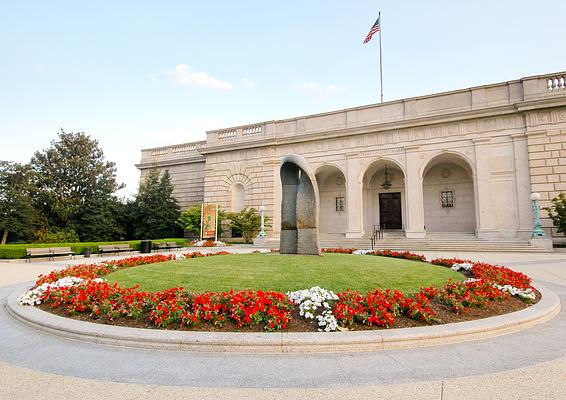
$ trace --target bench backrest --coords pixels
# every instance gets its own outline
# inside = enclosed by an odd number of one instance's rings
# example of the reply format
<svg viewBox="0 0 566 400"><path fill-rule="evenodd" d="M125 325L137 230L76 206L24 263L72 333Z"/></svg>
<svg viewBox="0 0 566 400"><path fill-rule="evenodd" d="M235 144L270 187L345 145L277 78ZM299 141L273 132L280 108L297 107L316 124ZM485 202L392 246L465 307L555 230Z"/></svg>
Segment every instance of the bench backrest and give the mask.
<svg viewBox="0 0 566 400"><path fill-rule="evenodd" d="M98 245L99 252L100 251L113 251L115 249L114 245Z"/></svg>
<svg viewBox="0 0 566 400"><path fill-rule="evenodd" d="M155 243L155 247L158 248L162 248L169 247L168 243L164 242L158 242L160 243Z"/></svg>
<svg viewBox="0 0 566 400"><path fill-rule="evenodd" d="M179 245L175 242L166 242L167 246L170 247L176 247Z"/></svg>
<svg viewBox="0 0 566 400"><path fill-rule="evenodd" d="M129 244L118 244L114 245L114 247L116 250L133 250Z"/></svg>
<svg viewBox="0 0 566 400"><path fill-rule="evenodd" d="M31 256L50 255L51 255L51 253L50 248L26 248L26 254Z"/></svg>
<svg viewBox="0 0 566 400"><path fill-rule="evenodd" d="M73 252L70 247L54 247L49 250L53 253L71 253Z"/></svg>

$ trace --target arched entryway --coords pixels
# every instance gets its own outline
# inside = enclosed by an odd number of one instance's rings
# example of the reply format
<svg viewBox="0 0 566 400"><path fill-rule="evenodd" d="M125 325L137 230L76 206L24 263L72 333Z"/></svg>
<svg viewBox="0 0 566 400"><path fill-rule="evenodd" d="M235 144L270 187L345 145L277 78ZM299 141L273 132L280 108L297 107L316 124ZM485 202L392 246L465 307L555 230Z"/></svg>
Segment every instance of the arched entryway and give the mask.
<svg viewBox="0 0 566 400"><path fill-rule="evenodd" d="M385 160L381 159L371 164L366 170L363 177L363 199L364 231L370 233L380 229L386 231L404 231L406 224L405 174L398 164L390 160Z"/></svg>
<svg viewBox="0 0 566 400"><path fill-rule="evenodd" d="M348 220L346 190L346 181L344 175L340 169L335 166L329 165L324 165L318 169L315 175L319 191L320 205L320 222L319 231L322 233L345 234L347 229Z"/></svg>
<svg viewBox="0 0 566 400"><path fill-rule="evenodd" d="M460 155L449 153L444 153L433 158L429 161L423 171L423 200L425 229L427 233L449 233L453 232L464 233L476 233L476 219L474 185L473 173L470 164Z"/></svg>

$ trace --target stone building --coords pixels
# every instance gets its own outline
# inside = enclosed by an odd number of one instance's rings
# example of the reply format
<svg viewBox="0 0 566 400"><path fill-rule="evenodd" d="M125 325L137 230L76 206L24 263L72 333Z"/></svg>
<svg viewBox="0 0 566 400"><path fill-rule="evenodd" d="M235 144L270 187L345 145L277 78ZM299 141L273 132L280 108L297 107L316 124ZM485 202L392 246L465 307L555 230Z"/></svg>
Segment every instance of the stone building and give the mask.
<svg viewBox="0 0 566 400"><path fill-rule="evenodd" d="M143 150L139 168L143 179L151 168L169 169L175 188L174 194L183 208L200 202L215 203L230 211L263 205L274 221L269 237L277 240L280 228L281 187L279 174L280 160L287 155L296 154L304 157L317 180L320 202L320 233L340 243L344 240L367 238L379 229L410 239L447 235L493 240L529 240L532 228L531 191L542 195L542 207L548 206L551 199L566 189L566 97L565 72L530 77L460 90L275 121L271 121L206 132L207 140ZM543 226L548 237L560 240L564 237L552 228L552 223L543 211Z"/></svg>

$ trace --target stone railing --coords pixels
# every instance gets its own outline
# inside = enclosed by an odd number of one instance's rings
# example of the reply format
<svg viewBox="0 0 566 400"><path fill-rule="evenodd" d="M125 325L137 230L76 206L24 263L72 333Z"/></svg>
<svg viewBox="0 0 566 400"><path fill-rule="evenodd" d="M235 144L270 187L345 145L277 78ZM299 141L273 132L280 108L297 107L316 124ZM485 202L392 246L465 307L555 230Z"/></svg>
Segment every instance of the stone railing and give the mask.
<svg viewBox="0 0 566 400"><path fill-rule="evenodd" d="M142 150L142 158L141 163L153 163L166 160L180 159L198 157L200 156L199 150L206 147L206 141L200 141L198 142L194 142L170 146L147 149Z"/></svg>
<svg viewBox="0 0 566 400"><path fill-rule="evenodd" d="M288 119L234 127L207 132L207 147L223 146L241 143L249 143L263 139L274 138L282 139L295 136L314 134L330 134L334 131L361 128L366 129L371 126L386 125L388 129L409 124L414 120L436 118L440 121L444 118L452 118L454 114L488 110L492 108L496 110L506 106L513 106L563 96L566 92L566 72L528 77L507 82L486 85L448 92L369 105L331 112Z"/></svg>
<svg viewBox="0 0 566 400"><path fill-rule="evenodd" d="M549 91L553 91L566 90L566 86L565 77L563 76L556 76L552 77L547 78L547 87Z"/></svg>
<svg viewBox="0 0 566 400"><path fill-rule="evenodd" d="M209 131L207 133L207 142L209 145L214 144L223 144L231 142L236 142L253 138L256 139L259 137L265 136L267 132L266 123L262 123L260 124L248 125L230 128L229 129Z"/></svg>

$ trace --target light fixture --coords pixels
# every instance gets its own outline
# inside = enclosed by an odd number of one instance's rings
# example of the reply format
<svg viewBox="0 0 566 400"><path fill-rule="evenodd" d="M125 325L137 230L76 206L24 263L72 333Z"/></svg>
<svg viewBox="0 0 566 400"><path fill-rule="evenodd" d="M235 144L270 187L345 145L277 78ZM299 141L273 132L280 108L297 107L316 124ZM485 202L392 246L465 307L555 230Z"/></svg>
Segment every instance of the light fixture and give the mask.
<svg viewBox="0 0 566 400"><path fill-rule="evenodd" d="M392 185L388 178L388 171L387 164L385 164L385 178L384 182L381 185L382 188L386 190L390 188Z"/></svg>

